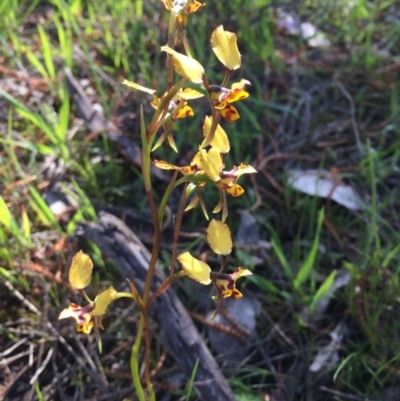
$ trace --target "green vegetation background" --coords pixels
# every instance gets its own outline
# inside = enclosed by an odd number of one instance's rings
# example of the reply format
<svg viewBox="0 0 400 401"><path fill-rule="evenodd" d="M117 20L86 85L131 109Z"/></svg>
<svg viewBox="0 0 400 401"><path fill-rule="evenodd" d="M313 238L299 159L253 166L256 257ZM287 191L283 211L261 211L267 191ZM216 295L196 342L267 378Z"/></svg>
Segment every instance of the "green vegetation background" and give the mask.
<svg viewBox="0 0 400 401"><path fill-rule="evenodd" d="M260 170L255 179L244 181L245 196L230 200L229 223L234 233L238 227L240 211L251 208L260 234L257 240L270 244L262 264L253 263L260 241L253 248L236 253L236 262L254 270L255 276L248 286L263 305L257 328L260 340L266 339L278 326L283 335L275 338L268 363L258 353L236 372L230 383L240 399L259 399L293 374L294 360L302 360L307 368L320 349L329 343L331 333L340 322L347 326L337 364L297 385L292 399L306 400L311 389L323 399L367 399L383 399L400 384L400 321L399 317L400 231L400 149L399 94L400 7L395 0L286 1L234 0L227 2L210 1L198 14L191 16L187 34L196 58L205 65L209 81L219 82L223 74L210 50L209 36L217 24L237 33L243 66L235 78L251 80L251 96L237 106L242 117L237 124L225 126L233 146L228 164L250 163ZM42 1L0 0L0 305L0 352L2 360L16 353L3 353L24 338L45 353L55 345L43 321L54 322L70 294L62 284L72 255L79 246L65 239L82 219L95 219L95 208L110 206L131 208L135 213L147 215L139 168L127 162L106 135L90 135L77 117L64 81L64 67L70 67L77 78L86 79L94 101L101 104L107 117L116 123L132 140L139 141L137 126L139 104L149 104L146 95L134 93L120 84L124 78L164 91L164 57L158 50L166 41L167 14L160 1L62 0ZM287 183L287 171L294 169L328 169L333 177L357 189L365 207L353 212L332 201L295 192ZM180 155L164 148L156 156L177 164L185 161L199 140L206 105L198 102L195 117L179 124L175 136ZM327 48L314 47L300 34L291 35L279 21L285 11L316 26L331 43ZM53 182L79 206L57 219L43 198ZM325 315L314 317L316 302L329 291L337 274L350 273L350 283L334 293ZM98 267L95 285L118 279L97 248L87 245ZM83 371L61 383L66 392L78 389L80 399L89 399L93 394ZM34 385L33 399L51 399L49 371L44 371ZM185 221L186 228L195 231L206 224L200 212L195 210ZM114 377L104 356L110 385L129 385L129 377ZM105 333L114 338L134 334L111 324ZM110 319L132 324L136 318L124 317L124 304ZM98 362L95 345L85 338L91 356ZM196 310L196 299L186 299L188 309ZM210 204L216 204L217 194L209 191ZM8 374L14 365L3 362ZM0 386L7 387L7 374Z"/></svg>

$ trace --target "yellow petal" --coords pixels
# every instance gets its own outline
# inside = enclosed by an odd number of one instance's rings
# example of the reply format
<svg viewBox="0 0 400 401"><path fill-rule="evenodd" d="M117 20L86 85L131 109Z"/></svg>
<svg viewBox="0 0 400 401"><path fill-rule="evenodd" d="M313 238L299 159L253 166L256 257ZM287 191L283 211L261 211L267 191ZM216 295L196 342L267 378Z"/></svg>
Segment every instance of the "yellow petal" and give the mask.
<svg viewBox="0 0 400 401"><path fill-rule="evenodd" d="M168 132L166 131L164 131L157 140L155 144L153 146L151 150L152 152L159 148L164 142L168 135Z"/></svg>
<svg viewBox="0 0 400 401"><path fill-rule="evenodd" d="M205 263L191 256L189 252L185 252L181 254L177 258L181 264L183 269L187 274L191 278L196 281L204 285L207 285L211 283L210 275L211 271L210 267Z"/></svg>
<svg viewBox="0 0 400 401"><path fill-rule="evenodd" d="M186 105L185 105L176 112L174 110L173 114L172 112L173 118L178 119L190 117L193 117L194 115L193 109L190 106Z"/></svg>
<svg viewBox="0 0 400 401"><path fill-rule="evenodd" d="M240 81L232 84L231 87L231 92L235 92L242 91L245 89L246 85L251 85L251 82L245 79L241 79Z"/></svg>
<svg viewBox="0 0 400 401"><path fill-rule="evenodd" d="M230 274L222 273L211 273L211 279L217 288L219 293L225 298L230 297L232 293L232 291L235 287L235 283L232 279L231 275Z"/></svg>
<svg viewBox="0 0 400 401"><path fill-rule="evenodd" d="M226 191L227 192L234 197L238 197L242 195L245 191L240 185L236 184L232 186L225 189Z"/></svg>
<svg viewBox="0 0 400 401"><path fill-rule="evenodd" d="M85 323L78 324L77 331L86 334L90 334L93 328L93 324L94 325L92 321Z"/></svg>
<svg viewBox="0 0 400 401"><path fill-rule="evenodd" d="M249 270L242 267L238 267L231 275L234 281L236 281L238 278L246 276L253 275L253 273Z"/></svg>
<svg viewBox="0 0 400 401"><path fill-rule="evenodd" d="M229 95L226 100L230 103L247 98L248 96L249 98L249 93L245 91L239 90L241 91L232 91Z"/></svg>
<svg viewBox="0 0 400 401"><path fill-rule="evenodd" d="M78 305L74 304L70 304L68 308L64 309L60 314L58 318L58 320L60 320L73 317L77 322L77 323L81 323L80 318L79 320L80 314L80 312L82 308Z"/></svg>
<svg viewBox="0 0 400 401"><path fill-rule="evenodd" d="M153 162L155 166L161 169L170 170L179 170L179 167L162 160L154 160Z"/></svg>
<svg viewBox="0 0 400 401"><path fill-rule="evenodd" d="M189 5L185 7L185 13L188 14L196 12L196 11L205 6L205 3L201 3L195 0L191 0L193 1L190 1Z"/></svg>
<svg viewBox="0 0 400 401"><path fill-rule="evenodd" d="M73 257L69 273L69 280L71 285L73 289L79 289L79 290L83 289L90 283L93 269L93 264L89 256L81 251L80 251Z"/></svg>
<svg viewBox="0 0 400 401"><path fill-rule="evenodd" d="M202 170L203 157L202 156L202 152L201 150L196 153L191 162L191 166L197 170Z"/></svg>
<svg viewBox="0 0 400 401"><path fill-rule="evenodd" d="M203 186L207 183L200 183L192 184L194 183L190 183L187 187L186 192L187 196L189 196L194 192L192 191L196 190L196 194L195 195L188 205L185 210L186 211L190 210L194 208L200 203L203 213L206 219L209 220L209 218L205 204L201 194L201 189L199 188Z"/></svg>
<svg viewBox="0 0 400 401"><path fill-rule="evenodd" d="M231 175L235 175L233 176L239 177L244 174L258 173L257 172L257 170L253 167L250 165L243 163L241 163L240 166L236 167L235 167L228 173Z"/></svg>
<svg viewBox="0 0 400 401"><path fill-rule="evenodd" d="M171 133L170 132L167 136L167 140L170 147L177 153L178 153L178 149L177 149L175 141Z"/></svg>
<svg viewBox="0 0 400 401"><path fill-rule="evenodd" d="M229 227L224 223L218 220L212 219L207 229L207 241L210 246L215 253L222 255L227 255L231 253L232 249L232 244L231 233Z"/></svg>
<svg viewBox="0 0 400 401"><path fill-rule="evenodd" d="M221 196L220 196L218 204L216 205L212 212L212 213L216 213L215 214L220 212L221 211L223 206L223 202Z"/></svg>
<svg viewBox="0 0 400 401"><path fill-rule="evenodd" d="M229 123L231 123L239 119L241 117L240 116L236 108L233 106L229 104L226 104L226 106L220 110L222 117L226 119Z"/></svg>
<svg viewBox="0 0 400 401"><path fill-rule="evenodd" d="M185 212L193 209L197 206L199 202L199 199L196 194L191 201L189 203L185 209Z"/></svg>
<svg viewBox="0 0 400 401"><path fill-rule="evenodd" d="M205 73L203 66L196 60L194 59L179 53L172 49L167 46L162 46L161 50L166 52L172 56L174 69L176 70L176 72L184 78L194 83L200 83L203 81L203 77Z"/></svg>
<svg viewBox="0 0 400 401"><path fill-rule="evenodd" d="M95 300L95 307L93 313L97 316L101 316L105 314L108 306L114 300L117 293L115 289L111 286L109 288L98 295Z"/></svg>
<svg viewBox="0 0 400 401"><path fill-rule="evenodd" d="M204 96L203 94L193 89L189 88L186 88L178 92L178 96L182 98L182 99L189 100L200 98Z"/></svg>
<svg viewBox="0 0 400 401"><path fill-rule="evenodd" d="M229 296L231 298L235 299L235 300L243 297L243 295L240 291L235 288L234 288Z"/></svg>
<svg viewBox="0 0 400 401"><path fill-rule="evenodd" d="M219 25L214 31L211 37L211 42L212 48L215 54L222 64L223 64L230 70L235 70L239 68L241 64L240 55L237 45L237 38L236 34L231 32L225 31L222 25Z"/></svg>
<svg viewBox="0 0 400 401"><path fill-rule="evenodd" d="M156 92L156 90L150 89L140 85L136 83L125 79L125 80L121 83L125 85L141 91L144 92L149 93L147 94L154 95Z"/></svg>
<svg viewBox="0 0 400 401"><path fill-rule="evenodd" d="M199 192L198 194L199 200L202 211L206 219L209 220L209 218L206 206L204 201L203 198Z"/></svg>
<svg viewBox="0 0 400 401"><path fill-rule="evenodd" d="M76 304L72 303L68 306L68 307L61 312L58 318L58 320L69 318L73 318L79 324L85 323L89 323L91 321L93 312L92 305L93 304L90 304L84 308Z"/></svg>
<svg viewBox="0 0 400 401"><path fill-rule="evenodd" d="M211 148L208 152L202 148L201 153L201 167L204 171L204 172L212 181L216 181L220 180L220 176L224 166L220 153L216 148Z"/></svg>
<svg viewBox="0 0 400 401"><path fill-rule="evenodd" d="M161 169L170 170L178 170L184 175L194 174L197 170L196 166L195 165L189 166L183 166L181 167L173 165L165 161L161 160L153 160L154 165L159 168Z"/></svg>
<svg viewBox="0 0 400 401"><path fill-rule="evenodd" d="M217 149L221 153L228 153L230 149L230 144L226 133L218 123L215 133L214 137L210 144L212 147ZM206 139L211 129L212 122L212 118L206 116L204 121L203 128L203 134ZM203 147L205 142L204 140L202 145Z"/></svg>

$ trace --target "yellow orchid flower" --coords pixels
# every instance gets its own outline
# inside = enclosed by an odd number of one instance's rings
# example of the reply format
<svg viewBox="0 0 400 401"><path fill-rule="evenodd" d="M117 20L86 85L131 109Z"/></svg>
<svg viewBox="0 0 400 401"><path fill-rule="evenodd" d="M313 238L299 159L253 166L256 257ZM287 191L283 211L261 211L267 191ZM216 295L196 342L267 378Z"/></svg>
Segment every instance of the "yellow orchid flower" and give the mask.
<svg viewBox="0 0 400 401"><path fill-rule="evenodd" d="M176 152L178 152L175 143L175 141L172 135L173 124L175 120L194 116L193 109L187 104L187 100L199 98L204 95L190 88L181 89L181 88L168 104L168 111L163 122L164 126L164 131L152 148L152 151L156 150L166 139L171 148ZM157 110L164 98L168 92L166 92L159 98L156 94L155 90L148 88L131 81L125 80L124 79L123 84L151 95L153 99L151 103L152 107Z"/></svg>
<svg viewBox="0 0 400 401"><path fill-rule="evenodd" d="M239 82L233 83L230 90L221 86L213 85L210 86L210 97L216 109L220 111L222 116L229 122L233 122L240 118L240 116L236 108L231 105L233 102L247 98L250 94L244 90L246 86L252 84L247 80L243 79Z"/></svg>
<svg viewBox="0 0 400 401"><path fill-rule="evenodd" d="M187 99L195 99L204 95L190 88L180 89L178 93L174 96L169 104L168 109L168 114L166 115L166 119L170 117L177 119L189 117L193 117L194 113L191 107L187 105ZM150 94L152 96L153 100L151 104L153 108L157 109L168 92L166 92L159 98L156 94L156 90L151 89L143 86L131 81L125 79L122 84L143 92Z"/></svg>
<svg viewBox="0 0 400 401"><path fill-rule="evenodd" d="M236 183L238 178L243 174L250 173L255 173L257 172L252 166L242 163L239 167L235 167L230 171L222 173L221 178L216 184L219 190L220 194L219 202L215 208L214 207L213 213L219 213L222 209L222 219L224 222L228 214L228 210L226 197L224 192L228 193L232 196L237 197L241 196L245 191L241 186Z"/></svg>
<svg viewBox="0 0 400 401"><path fill-rule="evenodd" d="M190 88L186 88L184 89L180 89L170 102L168 108L168 112L166 119L170 116L174 119L179 119L189 117L193 117L194 113L191 107L187 105L187 100L195 99L203 96L202 94ZM156 110L160 104L163 100L167 93L166 91L161 97L162 98L157 98L152 101L151 104Z"/></svg>
<svg viewBox="0 0 400 401"><path fill-rule="evenodd" d="M201 8L205 6L205 3L201 3L195 0L189 0L184 3L180 0L161 0L167 10L170 11L174 10L179 14L177 19L184 28L187 23L187 16L190 14L195 12Z"/></svg>
<svg viewBox="0 0 400 401"><path fill-rule="evenodd" d="M235 197L241 196L246 191L236 182L241 175L258 172L252 166L242 163L237 168L236 166L229 171L223 171L224 164L217 148L211 148L208 152L204 149L200 149L193 158L191 164L187 166L180 167L161 160L154 160L153 162L156 167L167 170L178 170L184 175L196 174L197 175L204 174L220 189L220 198L216 207L214 208L213 213L219 213L223 208L223 216L222 220L226 220L227 212L226 199L223 193L224 191ZM208 183L203 181L199 182L195 181L190 183L187 189L187 195L190 196L196 189L196 194L184 211L192 210L200 203L204 214L207 220L209 219L206 208L201 196L201 192L200 188L204 187Z"/></svg>
<svg viewBox="0 0 400 401"><path fill-rule="evenodd" d="M93 269L93 264L89 256L81 251L80 251L73 257L69 273L69 280L72 288L80 291L89 304L83 307L76 304L72 303L65 309L61 312L58 319L74 318L78 325L76 330L89 335L94 327L96 339L98 343L100 351L102 347L99 328L103 329L101 321L106 312L109 305L116 297L117 293L115 289L111 286L106 290L102 292L92 302L83 290L90 283Z"/></svg>
<svg viewBox="0 0 400 401"><path fill-rule="evenodd" d="M238 166L233 167L230 171L224 171L223 169L225 165L217 148L211 148L208 152L205 149L201 149L195 156L192 162L192 165L196 165L199 170L200 171L205 174L221 189L236 197L240 196L244 193L244 189L236 183L239 177L244 174L256 173L257 171L250 165L242 163Z"/></svg>
<svg viewBox="0 0 400 401"><path fill-rule="evenodd" d="M223 172L220 180L217 184L217 186L231 195L235 197L239 197L244 193L244 189L240 185L236 184L237 180L241 175L246 174L257 173L257 170L251 166L247 164L242 163L237 167L235 166L232 170Z"/></svg>
<svg viewBox="0 0 400 401"><path fill-rule="evenodd" d="M77 331L82 332L89 335L94 327L96 332L99 328L103 328L101 321L106 312L108 305L114 300L117 292L111 285L109 288L98 295L94 301L83 307L76 304L72 303L60 313L58 320L73 317L78 324Z"/></svg>
<svg viewBox="0 0 400 401"><path fill-rule="evenodd" d="M235 197L239 197L244 193L244 189L236 183L239 177L244 174L255 173L257 172L252 166L242 163L237 168L236 166L229 171L223 171L224 165L220 153L216 148L211 148L208 152L204 149L201 149L196 156L198 159L197 165L200 171L204 172L212 181L214 181L217 187Z"/></svg>
<svg viewBox="0 0 400 401"><path fill-rule="evenodd" d="M248 270L241 267L239 267L231 274L216 272L211 272L211 280L217 289L220 295L224 298L230 298L237 299L242 297L243 295L236 287L236 282L238 278L245 276L252 275L252 272Z"/></svg>
<svg viewBox="0 0 400 401"><path fill-rule="evenodd" d="M236 288L236 281L238 278L253 274L249 270L239 267L231 274L216 272L212 272L208 264L200 260L193 257L190 253L186 251L178 256L178 260L181 264L183 269L190 278L204 285L208 285L212 282L215 286L218 292L217 299L232 297L235 300L243 296ZM221 269L225 266L226 256L230 254L232 249L232 242L230 230L226 224L212 218L207 229L207 241L214 252L223 256L223 264Z"/></svg>
<svg viewBox="0 0 400 401"><path fill-rule="evenodd" d="M219 61L226 66L228 70L235 70L239 68L241 64L241 60L239 51L237 45L237 38L236 34L231 32L225 31L222 25L219 25L213 32L211 38L211 42L212 48Z"/></svg>

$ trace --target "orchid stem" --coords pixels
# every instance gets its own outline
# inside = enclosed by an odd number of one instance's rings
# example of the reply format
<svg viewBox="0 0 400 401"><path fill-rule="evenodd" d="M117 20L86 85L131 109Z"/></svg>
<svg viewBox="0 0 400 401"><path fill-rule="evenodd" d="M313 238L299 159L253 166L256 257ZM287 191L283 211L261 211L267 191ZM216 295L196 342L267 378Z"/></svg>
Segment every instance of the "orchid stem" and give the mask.
<svg viewBox="0 0 400 401"><path fill-rule="evenodd" d="M173 247L171 260L171 264L170 277L174 275L176 261L177 255L177 248L180 231L182 221L186 203L187 199L186 189L187 187L187 182L183 189L179 204L178 209L176 216L175 223L173 238Z"/></svg>
<svg viewBox="0 0 400 401"><path fill-rule="evenodd" d="M169 46L172 50L173 48L175 43L176 33L176 16L177 18L176 12L172 10L170 14L168 29L168 48ZM167 70L167 90L171 89L173 85L173 74L174 70L173 69L172 57L169 53L167 56L168 63Z"/></svg>
<svg viewBox="0 0 400 401"><path fill-rule="evenodd" d="M140 378L140 374L138 364L138 357L141 341L143 331L144 321L144 316L143 311L140 316L140 319L137 334L132 350L131 354L130 363L131 373L135 388L139 401L146 401L142 385Z"/></svg>

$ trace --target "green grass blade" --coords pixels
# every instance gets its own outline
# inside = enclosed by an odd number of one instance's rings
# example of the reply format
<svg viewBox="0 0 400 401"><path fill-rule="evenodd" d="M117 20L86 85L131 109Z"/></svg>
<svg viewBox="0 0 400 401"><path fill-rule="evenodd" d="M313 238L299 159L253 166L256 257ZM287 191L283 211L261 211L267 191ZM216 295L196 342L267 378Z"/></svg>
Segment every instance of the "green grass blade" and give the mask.
<svg viewBox="0 0 400 401"><path fill-rule="evenodd" d="M49 75L46 69L33 52L31 52L27 47L25 50L27 58L31 64L43 77L44 78L48 80L50 79Z"/></svg>
<svg viewBox="0 0 400 401"><path fill-rule="evenodd" d="M397 255L400 254L400 243L392 249L386 256L383 262L382 261L382 266L383 268L387 268L392 259Z"/></svg>
<svg viewBox="0 0 400 401"><path fill-rule="evenodd" d="M53 128L49 126L41 116L33 112L28 109L21 103L16 99L0 88L0 96L2 96L10 103L14 106L19 114L30 121L38 128L44 132L49 139L59 150L62 156L65 160L69 159L68 150L64 142L62 142L59 137L53 133Z"/></svg>
<svg viewBox="0 0 400 401"><path fill-rule="evenodd" d="M36 208L35 208L39 215L43 223L47 223L47 225L53 225L57 230L61 232L63 231L53 213L38 191L34 187L30 186L29 189L30 194L35 204Z"/></svg>
<svg viewBox="0 0 400 401"><path fill-rule="evenodd" d="M15 141L13 140L0 138L0 144L5 144L3 145L17 147L28 150L32 152L39 153L43 155L55 155L56 153L54 149L46 145L40 144L35 144L31 142Z"/></svg>
<svg viewBox="0 0 400 401"><path fill-rule="evenodd" d="M193 369L187 390L186 401L189 401L192 391L194 382L198 367L199 361L199 359L197 359Z"/></svg>
<svg viewBox="0 0 400 401"><path fill-rule="evenodd" d="M93 221L97 221L97 215L96 211L93 206L92 203L87 195L84 190L81 189L77 182L73 178L72 183L74 187L79 196L79 202L82 206L82 211L83 215L87 218L89 218Z"/></svg>
<svg viewBox="0 0 400 401"><path fill-rule="evenodd" d="M72 48L73 50L72 41L72 36L71 29L68 23L65 29L63 25L57 15L54 15L53 20L56 26L57 30L58 38L63 59L66 67L72 68Z"/></svg>
<svg viewBox="0 0 400 401"><path fill-rule="evenodd" d="M21 229L27 242L30 247L31 243L31 226L27 212L24 206L20 209L22 209L21 214Z"/></svg>
<svg viewBox="0 0 400 401"><path fill-rule="evenodd" d="M43 56L44 62L49 76L52 81L53 82L54 82L56 78L56 74L52 56L51 44L47 35L44 29L41 25L37 26L41 42L41 49Z"/></svg>
<svg viewBox="0 0 400 401"><path fill-rule="evenodd" d="M19 114L33 123L33 124L44 132L53 144L59 145L59 141L56 135L54 135L53 131L49 125L44 121L42 117L26 108L25 106L16 99L0 88L0 95L2 96L10 103L14 106Z"/></svg>
<svg viewBox="0 0 400 401"><path fill-rule="evenodd" d="M248 281L252 282L254 284L258 287L263 291L268 292L266 293L278 294L280 291L272 282L260 275L253 275L248 277Z"/></svg>
<svg viewBox="0 0 400 401"><path fill-rule="evenodd" d="M70 101L69 96L67 91L64 91L63 96L62 104L61 104L58 115L59 119L58 126L58 136L63 143L65 142L69 124L70 110Z"/></svg>
<svg viewBox="0 0 400 401"><path fill-rule="evenodd" d="M317 302L329 291L331 287L334 282L336 275L336 270L335 270L331 272L331 273L320 287L314 296L311 304L310 309L311 313L313 313L315 309Z"/></svg>
<svg viewBox="0 0 400 401"><path fill-rule="evenodd" d="M287 277L290 281L291 283L293 280L293 274L285 256L284 255L282 247L277 236L275 232L272 232L271 241L271 245L283 268Z"/></svg>
<svg viewBox="0 0 400 401"><path fill-rule="evenodd" d="M373 240L375 240L375 246L378 251L382 250L380 241L378 225L377 221L378 217L378 199L375 169L376 157L377 157L371 147L370 141L368 139L367 143L368 155L367 154L369 168L370 178L372 204L371 207L371 220L368 232L370 237L368 243L368 251Z"/></svg>
<svg viewBox="0 0 400 401"><path fill-rule="evenodd" d="M295 290L299 290L301 286L307 279L310 273L315 261L317 253L319 241L319 237L324 217L324 209L322 208L319 213L318 217L317 230L313 243L312 247L306 259L302 265L294 281L294 286Z"/></svg>
<svg viewBox="0 0 400 401"><path fill-rule="evenodd" d="M13 237L21 244L25 246L29 245L24 236L21 232L18 224L14 217L13 217L4 200L0 195L0 223L4 225ZM6 236L3 237L6 239Z"/></svg>
<svg viewBox="0 0 400 401"><path fill-rule="evenodd" d="M12 232L15 228L17 224L11 213L8 208L2 196L0 196L0 223L2 223L8 230Z"/></svg>

